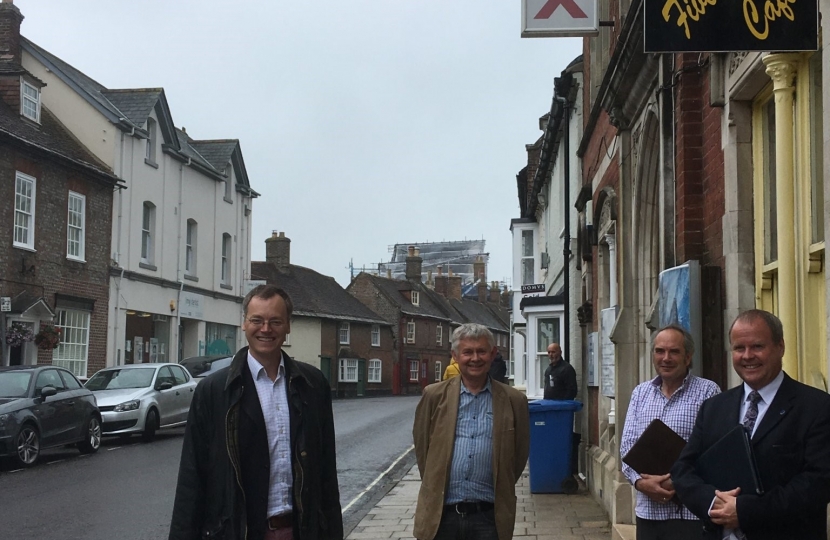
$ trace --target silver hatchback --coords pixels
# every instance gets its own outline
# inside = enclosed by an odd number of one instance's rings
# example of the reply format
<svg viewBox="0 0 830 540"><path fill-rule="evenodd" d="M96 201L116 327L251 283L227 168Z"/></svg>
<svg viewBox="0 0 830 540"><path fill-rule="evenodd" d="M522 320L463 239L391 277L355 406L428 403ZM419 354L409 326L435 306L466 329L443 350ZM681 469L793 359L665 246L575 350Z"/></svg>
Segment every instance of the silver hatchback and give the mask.
<svg viewBox="0 0 830 540"><path fill-rule="evenodd" d="M198 381L192 378L189 373L178 364L170 363L142 363L109 368L99 371L86 382L85 387L92 391L97 400L102 419L102 430L105 435L128 435L139 432L145 441L150 441L155 437L156 429L181 426L186 423L191 401Z"/></svg>

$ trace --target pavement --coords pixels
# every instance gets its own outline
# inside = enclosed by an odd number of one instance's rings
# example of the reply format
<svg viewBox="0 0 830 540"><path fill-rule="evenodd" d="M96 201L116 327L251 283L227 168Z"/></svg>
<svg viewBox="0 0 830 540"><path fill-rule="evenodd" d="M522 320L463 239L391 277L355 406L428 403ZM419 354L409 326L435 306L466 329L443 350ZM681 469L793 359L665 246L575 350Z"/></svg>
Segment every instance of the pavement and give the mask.
<svg viewBox="0 0 830 540"><path fill-rule="evenodd" d="M527 468L516 486L517 504L517 515L513 540L610 540L612 536L608 517L600 506L594 500L582 484L576 494L531 494ZM376 504L346 538L349 540L412 539L413 520L421 481L415 464L404 477Z"/></svg>

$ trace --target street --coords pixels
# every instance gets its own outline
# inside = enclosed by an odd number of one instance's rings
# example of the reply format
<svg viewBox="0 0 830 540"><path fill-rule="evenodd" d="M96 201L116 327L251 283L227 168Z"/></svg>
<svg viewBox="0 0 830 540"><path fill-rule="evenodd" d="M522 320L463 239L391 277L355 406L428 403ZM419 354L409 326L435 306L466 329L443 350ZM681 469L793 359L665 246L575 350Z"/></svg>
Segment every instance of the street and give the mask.
<svg viewBox="0 0 830 540"><path fill-rule="evenodd" d="M143 444L137 436L129 439L105 438L99 453L82 457L75 448L60 448L44 452L40 462L30 470L15 470L6 462L0 469L0 510L3 527L2 538L6 540L31 540L57 536L64 539L93 540L145 540L166 538L172 510L183 433L181 429L159 431L155 442ZM352 529L372 506L413 464L411 429L418 396L403 396L334 401L333 406L335 418L338 470L346 534ZM394 463L386 477L374 482Z"/></svg>

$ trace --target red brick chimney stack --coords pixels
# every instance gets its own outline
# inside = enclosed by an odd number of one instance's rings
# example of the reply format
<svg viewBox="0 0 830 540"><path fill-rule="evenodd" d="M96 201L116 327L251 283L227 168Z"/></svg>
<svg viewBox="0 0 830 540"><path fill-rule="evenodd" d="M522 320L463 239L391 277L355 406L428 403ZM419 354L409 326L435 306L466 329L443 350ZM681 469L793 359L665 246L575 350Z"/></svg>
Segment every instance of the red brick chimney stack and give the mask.
<svg viewBox="0 0 830 540"><path fill-rule="evenodd" d="M477 285L478 301L483 304L486 303L488 294L487 285L485 278L485 275L482 271L479 275L479 280Z"/></svg>
<svg viewBox="0 0 830 540"><path fill-rule="evenodd" d="M474 280L482 279L482 277L486 275L486 266L482 256L478 255L475 260L473 264L473 268Z"/></svg>
<svg viewBox="0 0 830 540"><path fill-rule="evenodd" d="M22 62L22 53L20 45L20 27L21 23L24 18L18 7L14 5L12 0L3 0L0 4L0 63L20 66Z"/></svg>
<svg viewBox="0 0 830 540"><path fill-rule="evenodd" d="M498 282L496 281L491 282L489 302L498 304L500 300L501 291L500 291Z"/></svg>
<svg viewBox="0 0 830 540"><path fill-rule="evenodd" d="M406 266L405 275L407 280L421 282L422 278L421 276L422 268L422 259L419 255L419 249L414 246L408 246L408 255L406 258Z"/></svg>
<svg viewBox="0 0 830 540"><path fill-rule="evenodd" d="M437 276L433 279L435 279L435 284L434 289L437 293L443 295L441 296L447 297L448 293L448 277L443 275L443 271L442 266L437 266Z"/></svg>
<svg viewBox="0 0 830 540"><path fill-rule="evenodd" d="M457 276L452 274L451 268L449 271L447 291L447 298L459 300L461 299L461 290L462 292L461 284L462 276Z"/></svg>

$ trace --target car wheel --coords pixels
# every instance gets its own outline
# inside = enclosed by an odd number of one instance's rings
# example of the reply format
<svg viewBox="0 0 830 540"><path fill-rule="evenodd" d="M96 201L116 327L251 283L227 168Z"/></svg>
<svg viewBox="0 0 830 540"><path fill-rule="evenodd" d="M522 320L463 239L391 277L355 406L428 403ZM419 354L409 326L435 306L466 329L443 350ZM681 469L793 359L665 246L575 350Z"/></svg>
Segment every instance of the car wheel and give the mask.
<svg viewBox="0 0 830 540"><path fill-rule="evenodd" d="M78 443L78 447L81 453L86 454L96 453L100 446L102 434L101 424L97 416L92 415L88 420L85 432L86 439Z"/></svg>
<svg viewBox="0 0 830 540"><path fill-rule="evenodd" d="M147 415L145 422L144 430L142 433L142 439L145 443L154 440L156 431L158 427L158 422L159 420L157 411L151 408Z"/></svg>
<svg viewBox="0 0 830 540"><path fill-rule="evenodd" d="M33 466L37 462L40 452L40 442L38 430L33 424L27 424L22 427L15 440L17 448L16 457L18 464L27 467Z"/></svg>

